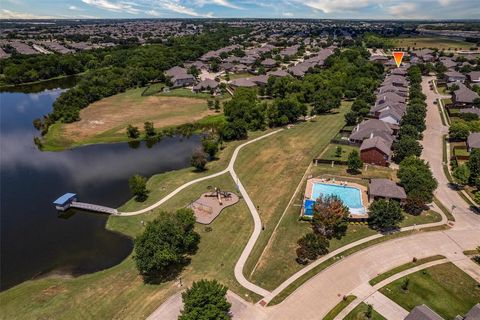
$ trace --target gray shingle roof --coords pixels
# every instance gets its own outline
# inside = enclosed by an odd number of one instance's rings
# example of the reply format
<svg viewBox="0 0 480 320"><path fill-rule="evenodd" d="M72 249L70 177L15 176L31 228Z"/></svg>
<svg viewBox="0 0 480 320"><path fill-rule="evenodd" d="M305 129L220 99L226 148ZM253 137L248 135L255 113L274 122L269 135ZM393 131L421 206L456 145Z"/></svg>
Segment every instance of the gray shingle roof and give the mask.
<svg viewBox="0 0 480 320"><path fill-rule="evenodd" d="M392 142L384 139L381 137L377 136L372 138L366 139L363 141L360 147L360 151L362 151L374 148L378 149L380 151L386 155L390 156L391 152L391 148Z"/></svg>
<svg viewBox="0 0 480 320"><path fill-rule="evenodd" d="M394 132L390 125L380 120L376 119L370 119L365 121L364 121L358 125L353 131L349 138L351 140L363 140L369 138L373 135L378 136L382 132L389 136Z"/></svg>
<svg viewBox="0 0 480 320"><path fill-rule="evenodd" d="M465 316L464 320L479 320L480 318L480 303L477 303Z"/></svg>
<svg viewBox="0 0 480 320"><path fill-rule="evenodd" d="M421 306L416 306L408 315L405 319L406 320L444 320L444 319L425 305L419 305Z"/></svg>
<svg viewBox="0 0 480 320"><path fill-rule="evenodd" d="M480 133L476 132L472 133L470 133L467 139L467 143L470 148L480 148Z"/></svg>
<svg viewBox="0 0 480 320"><path fill-rule="evenodd" d="M369 191L369 195L373 197L381 197L393 199L402 199L400 200L406 199L406 194L403 188L392 181L388 179L371 179L368 189Z"/></svg>

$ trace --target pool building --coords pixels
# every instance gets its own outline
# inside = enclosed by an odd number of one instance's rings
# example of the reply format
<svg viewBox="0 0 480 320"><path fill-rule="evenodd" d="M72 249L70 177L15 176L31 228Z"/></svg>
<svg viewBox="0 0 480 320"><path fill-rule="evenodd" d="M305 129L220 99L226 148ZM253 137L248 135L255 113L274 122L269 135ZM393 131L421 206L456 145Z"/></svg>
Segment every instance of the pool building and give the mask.
<svg viewBox="0 0 480 320"><path fill-rule="evenodd" d="M350 217L356 219L364 219L368 217L367 211L365 205L368 204L368 199L366 189L364 186L354 183L323 179L315 178L307 180L303 209L303 215L308 216L313 216L315 202L318 198L322 197L337 196L349 209Z"/></svg>

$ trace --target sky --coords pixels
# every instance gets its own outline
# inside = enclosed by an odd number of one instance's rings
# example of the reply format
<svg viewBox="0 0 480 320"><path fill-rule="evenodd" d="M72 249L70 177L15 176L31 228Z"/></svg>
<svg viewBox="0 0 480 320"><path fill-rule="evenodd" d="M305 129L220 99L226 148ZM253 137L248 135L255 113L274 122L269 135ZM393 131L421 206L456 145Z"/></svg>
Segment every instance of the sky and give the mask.
<svg viewBox="0 0 480 320"><path fill-rule="evenodd" d="M397 0L0 0L0 18L4 19L91 18L244 18L285 18L356 19L480 19L480 0L409 0L405 1Z"/></svg>

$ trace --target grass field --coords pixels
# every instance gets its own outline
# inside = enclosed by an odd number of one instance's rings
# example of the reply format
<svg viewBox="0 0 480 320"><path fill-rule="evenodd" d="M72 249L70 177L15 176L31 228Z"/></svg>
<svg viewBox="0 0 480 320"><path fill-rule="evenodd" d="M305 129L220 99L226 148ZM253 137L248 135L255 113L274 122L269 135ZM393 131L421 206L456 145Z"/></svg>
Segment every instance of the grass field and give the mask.
<svg viewBox="0 0 480 320"><path fill-rule="evenodd" d="M368 305L362 302L347 315L344 319L345 320L388 320L374 310L373 310L371 318L367 318L365 315L367 311L368 307Z"/></svg>
<svg viewBox="0 0 480 320"><path fill-rule="evenodd" d="M332 320L344 309L353 301L357 298L355 297L357 296L351 295L344 297L344 299L339 303L331 310L327 313L323 319L324 320Z"/></svg>
<svg viewBox="0 0 480 320"><path fill-rule="evenodd" d="M373 286L390 277L396 274L401 272L415 267L432 261L439 260L444 258L446 257L439 255L435 255L437 256L426 257L428 258L419 259L415 262L410 262L397 267L390 270L377 276L369 281L369 284Z"/></svg>
<svg viewBox="0 0 480 320"><path fill-rule="evenodd" d="M238 204L225 209L211 225L212 230L208 231L204 226L196 225L196 230L202 235L198 251L182 274L183 288L175 281L170 281L157 285L145 285L138 273L130 257L115 267L99 272L72 279L50 278L25 282L0 294L0 306L2 310L1 319L83 319L87 318L108 319L116 319L128 317L130 319L144 319L160 305L166 298L189 285L193 281L202 278L215 278L248 300L259 300L258 296L247 291L236 282L233 272L234 266L253 228L253 221L245 203L242 199ZM172 210L186 206L191 200L196 198L206 190L207 185L214 185L226 190L235 190L235 184L227 174L192 186L180 194L163 205L161 209ZM109 229L125 232L133 237L143 230L140 220L147 221L156 218L158 209L152 213L131 217L110 217L108 225Z"/></svg>
<svg viewBox="0 0 480 320"><path fill-rule="evenodd" d="M258 209L264 228L247 262L244 272L248 276L254 267L263 250L274 228L293 194L303 175L313 158L319 154L343 125L344 120L343 115L347 109L345 104L339 113L320 116L313 122L300 123L291 128L244 148L240 154L235 165L235 169L247 191Z"/></svg>
<svg viewBox="0 0 480 320"><path fill-rule="evenodd" d="M329 145L321 157L322 159L331 160L347 161L348 160L348 156L352 150L358 150L360 149L356 146L342 145L333 144L329 144ZM341 156L337 157L336 153L337 147L341 147Z"/></svg>
<svg viewBox="0 0 480 320"><path fill-rule="evenodd" d="M167 94L146 96L142 96L143 88L137 88L103 99L92 104L80 111L80 121L67 124L58 123L52 126L44 138L47 150L62 149L79 145L106 142L115 142L127 140L126 133L126 127L130 124L138 127L142 132L144 122L149 121L153 122L156 128L162 128L176 126L186 123L197 121L210 115L215 115L214 111L208 109L205 97L194 96L190 90L190 95L177 93L177 91Z"/></svg>
<svg viewBox="0 0 480 320"><path fill-rule="evenodd" d="M400 37L393 39L395 48L403 48L405 49L409 47L413 49L432 48L437 48L441 50L453 51L458 50L467 50L475 46L475 44L467 42L455 40L447 38L437 37Z"/></svg>
<svg viewBox="0 0 480 320"><path fill-rule="evenodd" d="M417 272L407 276L410 281L406 292L400 287L405 278L395 281L380 290L385 295L407 310L411 310L416 306L422 304L426 305L446 319L452 319L456 316L466 314L480 299L480 288L477 282L457 267L451 263L447 263L428 268L422 271Z"/></svg>

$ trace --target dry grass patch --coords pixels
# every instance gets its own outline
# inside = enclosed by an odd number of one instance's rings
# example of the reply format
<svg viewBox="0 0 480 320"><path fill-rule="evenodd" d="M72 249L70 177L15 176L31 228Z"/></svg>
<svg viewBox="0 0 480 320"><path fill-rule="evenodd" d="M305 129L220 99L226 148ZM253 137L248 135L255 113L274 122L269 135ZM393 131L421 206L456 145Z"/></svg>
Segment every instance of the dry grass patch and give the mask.
<svg viewBox="0 0 480 320"><path fill-rule="evenodd" d="M76 142L87 140L103 135L110 136L124 136L126 127L130 124L143 128L144 121L152 121L157 128L175 126L190 122L196 121L207 116L216 113L207 108L206 100L187 97L165 96L141 96L142 88L137 88L100 100L81 110L80 115L81 120L73 123L62 125L64 138Z"/></svg>

